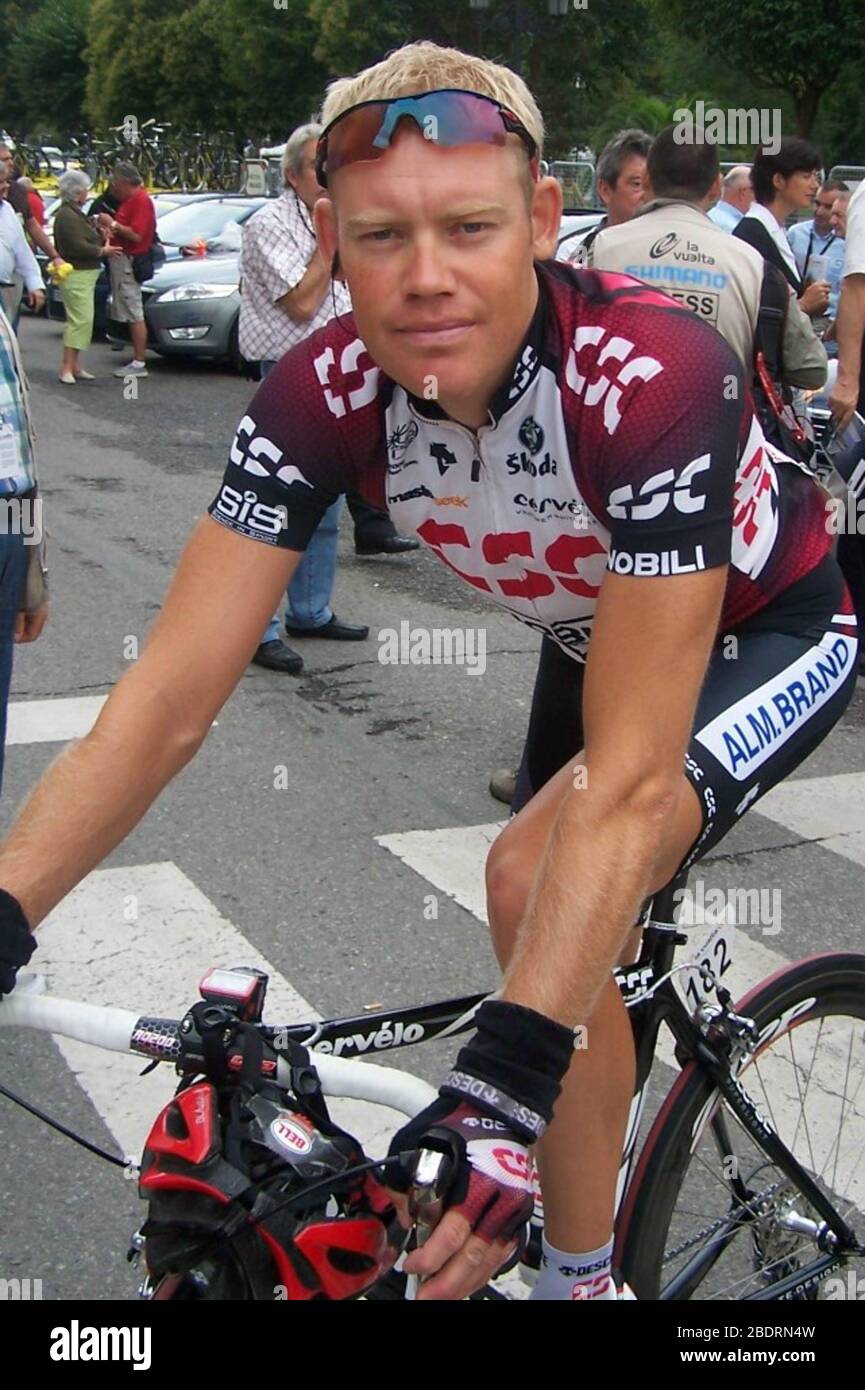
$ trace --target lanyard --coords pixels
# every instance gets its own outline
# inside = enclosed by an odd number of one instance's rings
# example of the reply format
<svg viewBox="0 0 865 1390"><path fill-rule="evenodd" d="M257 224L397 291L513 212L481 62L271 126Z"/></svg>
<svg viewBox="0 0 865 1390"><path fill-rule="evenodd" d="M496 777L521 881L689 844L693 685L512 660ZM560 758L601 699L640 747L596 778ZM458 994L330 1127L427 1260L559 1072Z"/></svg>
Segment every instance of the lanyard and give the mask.
<svg viewBox="0 0 865 1390"><path fill-rule="evenodd" d="M814 230L813 225L809 234L809 240L807 253L802 272L802 281L804 283L813 248ZM836 234L833 230L830 234L822 250L819 254L824 255L832 243L836 238Z"/></svg>

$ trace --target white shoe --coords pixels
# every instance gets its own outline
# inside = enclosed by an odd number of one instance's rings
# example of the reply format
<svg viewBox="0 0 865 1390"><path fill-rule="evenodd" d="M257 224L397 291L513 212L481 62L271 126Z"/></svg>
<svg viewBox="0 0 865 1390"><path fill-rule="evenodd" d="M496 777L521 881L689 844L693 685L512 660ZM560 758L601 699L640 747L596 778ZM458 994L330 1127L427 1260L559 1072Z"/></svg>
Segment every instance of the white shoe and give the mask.
<svg viewBox="0 0 865 1390"><path fill-rule="evenodd" d="M75 373L76 380L80 380L91 381L96 379L95 375L82 368Z"/></svg>
<svg viewBox="0 0 865 1390"><path fill-rule="evenodd" d="M148 377L148 372L146 366L136 367L130 362L114 370L113 375L118 378L133 377Z"/></svg>
<svg viewBox="0 0 865 1390"><path fill-rule="evenodd" d="M64 384L76 384L76 376L70 372L66 371L58 374L59 381Z"/></svg>

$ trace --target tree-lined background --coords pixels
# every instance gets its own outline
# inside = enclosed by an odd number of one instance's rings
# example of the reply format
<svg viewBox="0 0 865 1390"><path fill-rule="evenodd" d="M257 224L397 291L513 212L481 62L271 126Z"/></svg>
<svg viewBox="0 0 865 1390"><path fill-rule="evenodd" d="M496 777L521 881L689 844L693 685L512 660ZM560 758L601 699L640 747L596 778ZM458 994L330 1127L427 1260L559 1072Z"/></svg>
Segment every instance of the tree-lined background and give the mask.
<svg viewBox="0 0 865 1390"><path fill-rule="evenodd" d="M691 0L577 0L564 15L549 15L547 0L491 0L484 10L462 0L317 0L0 0L0 126L27 140L57 143L66 134L116 124L129 113L191 130L231 129L243 138L280 140L319 108L327 80L356 70L410 39L429 38L519 66L540 102L548 127L548 156L564 157L575 144L598 148L615 129L630 124L655 132L671 119L673 111L701 99L710 107L781 107L783 133L808 135L819 145L826 163L865 163L865 31L861 0L713 0L702 7Z"/></svg>

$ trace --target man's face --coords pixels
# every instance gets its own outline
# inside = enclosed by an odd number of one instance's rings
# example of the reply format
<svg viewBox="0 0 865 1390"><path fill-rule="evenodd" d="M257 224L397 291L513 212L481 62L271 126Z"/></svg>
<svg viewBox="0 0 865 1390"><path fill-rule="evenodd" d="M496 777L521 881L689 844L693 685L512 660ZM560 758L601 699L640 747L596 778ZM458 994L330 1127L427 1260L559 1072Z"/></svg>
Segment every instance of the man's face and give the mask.
<svg viewBox="0 0 865 1390"><path fill-rule="evenodd" d="M135 186L120 176L114 175L111 181L112 188L115 195L120 202L124 201L131 195L134 190Z"/></svg>
<svg viewBox="0 0 865 1390"><path fill-rule="evenodd" d="M598 192L607 209L608 225L615 225L630 221L645 198L645 183L646 159L638 155L631 155L625 161L614 186L603 180L599 181Z"/></svg>
<svg viewBox="0 0 865 1390"><path fill-rule="evenodd" d="M382 159L343 167L334 178L334 200L323 198L315 206L316 230L327 259L338 248L359 332L374 359L386 373L420 398L436 399L449 414L474 428L485 421L488 400L507 377L537 302L534 260L553 256L561 213L561 191L555 179L543 179L533 186L531 212L527 202L525 161L515 150L478 144L442 150L407 123Z"/></svg>
<svg viewBox="0 0 865 1390"><path fill-rule="evenodd" d="M835 232L837 237L846 238L847 214L849 195L836 193L830 216L830 229Z"/></svg>
<svg viewBox="0 0 865 1390"><path fill-rule="evenodd" d="M324 191L318 183L315 172L315 154L317 141L313 139L304 146L300 168L297 173L291 172L286 177L287 183L295 189L298 195L307 208L311 209L317 199Z"/></svg>
<svg viewBox="0 0 865 1390"><path fill-rule="evenodd" d="M754 196L750 173L737 183L732 190L728 190L724 199L740 211L743 215L747 214L753 202Z"/></svg>
<svg viewBox="0 0 865 1390"><path fill-rule="evenodd" d="M814 221L815 229L821 237L825 237L831 229L831 216L833 207L838 195L837 190L826 191L821 188L817 194L814 213Z"/></svg>

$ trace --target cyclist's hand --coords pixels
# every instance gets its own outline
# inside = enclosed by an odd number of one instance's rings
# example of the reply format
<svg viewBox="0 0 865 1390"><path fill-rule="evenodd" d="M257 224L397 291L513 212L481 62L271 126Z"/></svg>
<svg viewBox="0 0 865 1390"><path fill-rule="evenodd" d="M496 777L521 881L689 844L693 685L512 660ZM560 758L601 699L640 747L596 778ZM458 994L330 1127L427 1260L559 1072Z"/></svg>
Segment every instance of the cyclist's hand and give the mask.
<svg viewBox="0 0 865 1390"><path fill-rule="evenodd" d="M449 1191L444 1198L448 1210L425 1244L408 1257L404 1271L427 1279L418 1294L419 1299L461 1299L485 1285L513 1253L534 1207L528 1147L504 1122L479 1112L471 1104L443 1096L406 1126L393 1138L391 1154L424 1148L438 1149L450 1154L455 1166ZM403 1181L412 1182L414 1165L410 1162Z"/></svg>
<svg viewBox="0 0 865 1390"><path fill-rule="evenodd" d="M18 969L28 963L37 944L17 899L0 888L0 998L14 989Z"/></svg>

